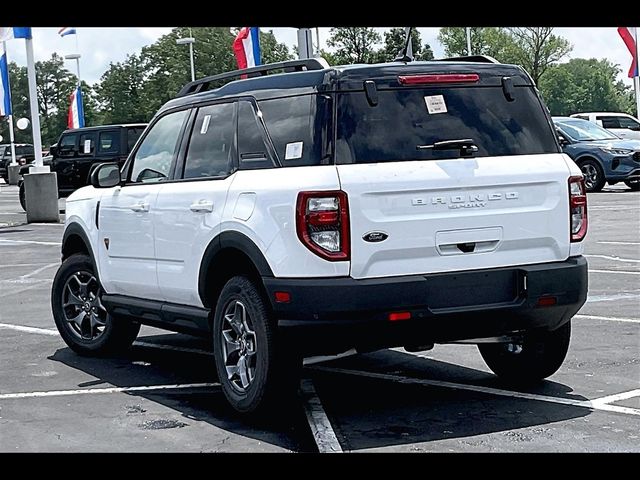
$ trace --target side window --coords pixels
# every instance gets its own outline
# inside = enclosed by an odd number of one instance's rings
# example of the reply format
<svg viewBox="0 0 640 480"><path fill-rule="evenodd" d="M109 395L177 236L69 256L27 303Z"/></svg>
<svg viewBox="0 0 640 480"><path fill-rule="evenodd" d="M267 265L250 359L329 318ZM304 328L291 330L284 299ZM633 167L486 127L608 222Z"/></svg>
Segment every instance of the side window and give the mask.
<svg viewBox="0 0 640 480"><path fill-rule="evenodd" d="M99 133L99 137L98 154L117 154L120 149L120 133L117 129L113 131L104 131Z"/></svg>
<svg viewBox="0 0 640 480"><path fill-rule="evenodd" d="M131 151L135 145L138 139L143 132L145 127L132 127L127 129L127 153Z"/></svg>
<svg viewBox="0 0 640 480"><path fill-rule="evenodd" d="M618 117L621 128L631 129L636 130L640 129L640 123L637 121L631 118L625 117Z"/></svg>
<svg viewBox="0 0 640 480"><path fill-rule="evenodd" d="M256 115L253 107L249 101L240 101L238 104L238 141L239 169L246 170L268 168L272 168L274 165L264 141L263 134L264 129Z"/></svg>
<svg viewBox="0 0 640 480"><path fill-rule="evenodd" d="M326 112L326 103L320 95L303 95L301 96L259 101L259 107L268 132L273 142L277 153L283 167L316 165L328 162L328 157L323 158L323 138L326 134L330 111Z"/></svg>
<svg viewBox="0 0 640 480"><path fill-rule="evenodd" d="M73 133L71 134L67 134L62 137L59 142L58 149L58 156L61 157L67 158L76 156L78 151L77 146L77 141L78 133Z"/></svg>
<svg viewBox="0 0 640 480"><path fill-rule="evenodd" d="M93 156L95 152L96 134L95 132L90 132L88 133L80 134L79 139L79 156Z"/></svg>
<svg viewBox="0 0 640 480"><path fill-rule="evenodd" d="M619 123L618 117L604 116L600 116L596 117L596 119L601 121L602 123L602 127L606 129L611 128L621 128L620 125L620 121Z"/></svg>
<svg viewBox="0 0 640 480"><path fill-rule="evenodd" d="M188 109L166 115L159 119L151 128L137 150L134 158L129 181L136 183L146 183L164 181L168 178L177 147L179 136L184 122L187 117Z"/></svg>
<svg viewBox="0 0 640 480"><path fill-rule="evenodd" d="M588 115L575 115L575 118L579 118L585 120L589 120L589 119Z"/></svg>
<svg viewBox="0 0 640 480"><path fill-rule="evenodd" d="M226 103L200 107L192 131L185 161L183 178L197 178L218 177L228 175L230 171L233 158L234 142L234 103Z"/></svg>

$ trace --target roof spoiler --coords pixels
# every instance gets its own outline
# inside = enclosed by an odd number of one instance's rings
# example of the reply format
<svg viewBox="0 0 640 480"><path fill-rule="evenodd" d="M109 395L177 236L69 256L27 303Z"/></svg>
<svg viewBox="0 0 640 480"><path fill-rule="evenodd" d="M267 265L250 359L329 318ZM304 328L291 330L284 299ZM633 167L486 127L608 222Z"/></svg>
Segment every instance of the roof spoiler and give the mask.
<svg viewBox="0 0 640 480"><path fill-rule="evenodd" d="M437 61L445 61L466 62L492 63L500 63L494 58L490 56L486 55L474 55L470 56L453 57L434 60Z"/></svg>
<svg viewBox="0 0 640 480"><path fill-rule="evenodd" d="M273 63L242 69L202 78L191 82L185 85L178 94L177 97L182 97L202 92L208 90L209 84L213 82L226 80L226 83L242 77L247 78L265 76L276 70L281 70L287 73L314 70L321 70L329 68L329 65L324 58L319 57Z"/></svg>

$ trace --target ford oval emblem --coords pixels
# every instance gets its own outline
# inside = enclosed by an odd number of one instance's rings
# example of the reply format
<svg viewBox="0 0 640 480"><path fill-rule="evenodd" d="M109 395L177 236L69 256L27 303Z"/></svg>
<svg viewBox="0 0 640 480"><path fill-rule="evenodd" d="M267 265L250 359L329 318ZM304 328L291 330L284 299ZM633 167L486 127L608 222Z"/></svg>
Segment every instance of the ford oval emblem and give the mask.
<svg viewBox="0 0 640 480"><path fill-rule="evenodd" d="M381 242L387 239L389 235L387 233L379 231L372 231L374 232L369 232L363 235L363 240L367 242L375 243L377 242Z"/></svg>

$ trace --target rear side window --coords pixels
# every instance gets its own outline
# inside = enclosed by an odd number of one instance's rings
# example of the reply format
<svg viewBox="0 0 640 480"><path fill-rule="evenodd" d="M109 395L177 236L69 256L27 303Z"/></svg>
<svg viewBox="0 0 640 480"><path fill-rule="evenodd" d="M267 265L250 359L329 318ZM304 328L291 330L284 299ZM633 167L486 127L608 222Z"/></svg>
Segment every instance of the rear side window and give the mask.
<svg viewBox="0 0 640 480"><path fill-rule="evenodd" d="M201 178L227 176L230 171L235 147L233 142L235 125L234 118L235 103L226 103L207 106L199 109L190 139L186 157L183 178Z"/></svg>
<svg viewBox="0 0 640 480"><path fill-rule="evenodd" d="M273 143L282 166L286 167L325 164L329 162L328 156L323 153L326 149L323 144L330 114L329 103L324 97L316 95L304 95L302 96L265 100L258 103L268 132Z"/></svg>
<svg viewBox="0 0 640 480"><path fill-rule="evenodd" d="M99 132L99 139L98 152L102 154L114 154L118 153L120 144L120 131L107 131L105 132Z"/></svg>
<svg viewBox="0 0 640 480"><path fill-rule="evenodd" d="M599 116L595 118L601 121L601 126L606 129L611 128L621 128L620 123L618 117L606 116Z"/></svg>
<svg viewBox="0 0 640 480"><path fill-rule="evenodd" d="M127 129L127 146L128 148L127 152L131 151L135 145L138 139L143 132L145 127L132 127Z"/></svg>
<svg viewBox="0 0 640 480"><path fill-rule="evenodd" d="M378 106L370 106L363 91L338 94L337 124L336 163L366 163L455 158L461 157L459 149L439 150L424 147L448 140L472 139L479 149L473 157L553 153L559 152L554 135L540 102L531 87L516 87L513 101L507 101L501 87L473 87L378 90Z"/></svg>

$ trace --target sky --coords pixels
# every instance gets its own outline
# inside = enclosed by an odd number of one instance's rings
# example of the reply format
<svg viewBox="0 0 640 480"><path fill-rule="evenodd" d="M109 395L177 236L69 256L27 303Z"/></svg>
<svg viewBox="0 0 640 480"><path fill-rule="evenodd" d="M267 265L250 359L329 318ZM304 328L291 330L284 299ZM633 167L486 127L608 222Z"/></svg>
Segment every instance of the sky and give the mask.
<svg viewBox="0 0 640 480"><path fill-rule="evenodd" d="M59 27L34 27L33 32L35 61L49 59L54 51L63 56L77 52L76 41L81 58L80 62L81 78L89 84L97 82L108 67L110 62L118 62L124 60L128 54L138 53L143 46L153 43L161 36L170 32L171 27L117 28L77 28L78 34L61 37L57 34ZM598 28L589 27L571 28L557 27L554 33L563 36L573 44L573 50L567 58L606 58L621 66L622 72L619 77L628 85L634 84L626 75L630 64L631 57L614 27ZM443 48L437 39L438 27L419 28L423 42L430 43L436 58L444 56ZM266 30L273 30L277 40L286 44L291 48L297 44L297 29L284 27L260 27ZM10 61L15 61L21 65L26 65L24 42L20 40L13 40L7 43L7 53ZM321 27L319 30L321 47L327 49L326 41L329 35L329 28ZM67 61L67 68L75 72L75 62ZM385 28L376 28L382 33Z"/></svg>

